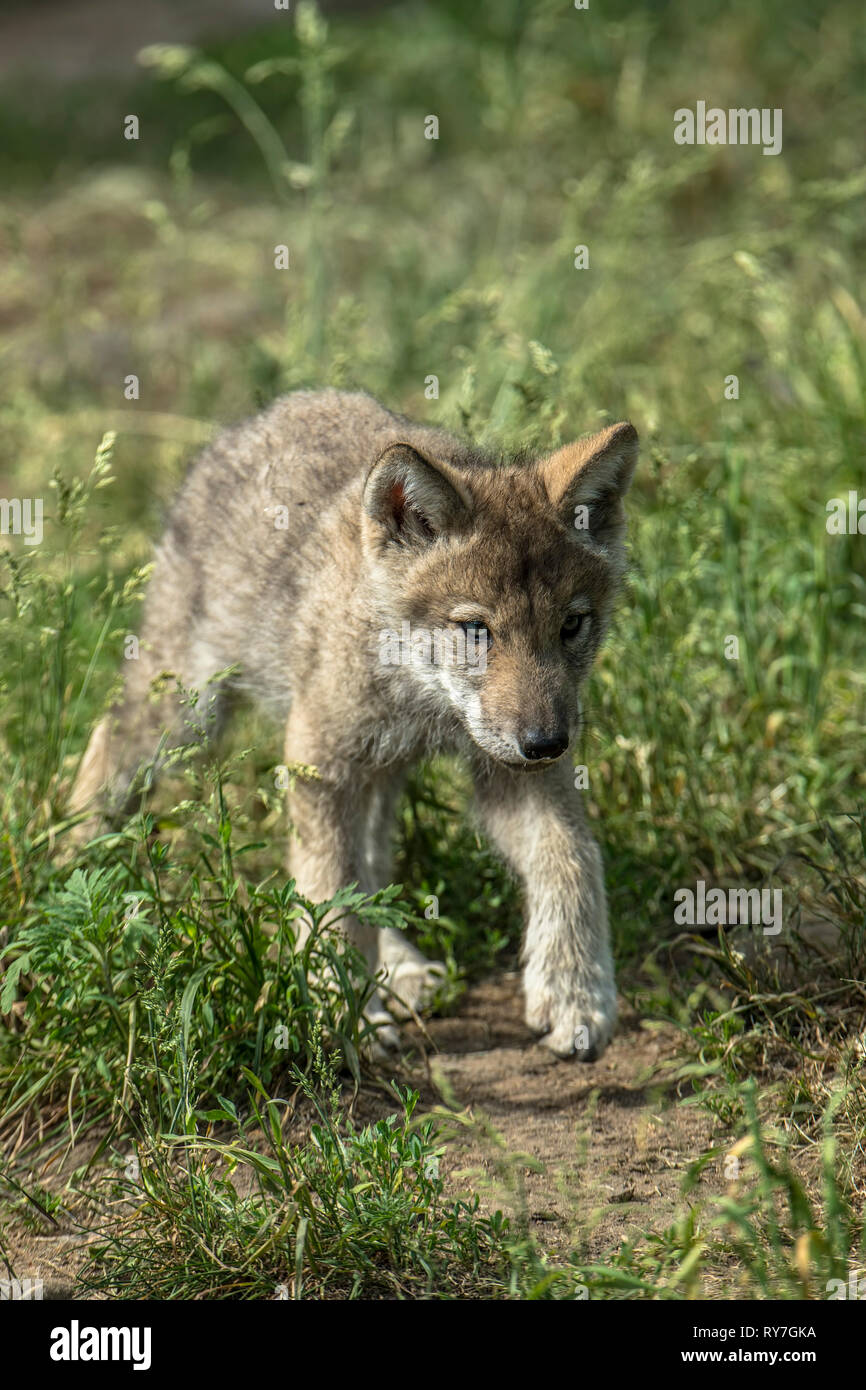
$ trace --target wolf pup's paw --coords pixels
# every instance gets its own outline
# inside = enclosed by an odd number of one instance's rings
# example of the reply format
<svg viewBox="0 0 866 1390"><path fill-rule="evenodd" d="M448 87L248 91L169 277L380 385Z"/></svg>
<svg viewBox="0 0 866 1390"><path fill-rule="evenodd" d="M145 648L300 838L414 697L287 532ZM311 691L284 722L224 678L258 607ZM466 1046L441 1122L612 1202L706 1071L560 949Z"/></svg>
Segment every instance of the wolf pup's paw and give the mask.
<svg viewBox="0 0 866 1390"><path fill-rule="evenodd" d="M564 996L554 988L527 989L526 1021L528 1026L541 1036L539 1042L563 1059L573 1058L581 1062L593 1062L601 1056L611 1038L617 1019L616 990L611 980L589 989L571 990Z"/></svg>
<svg viewBox="0 0 866 1390"><path fill-rule="evenodd" d="M388 1007L395 1018L406 1018L422 1010L430 1001L447 973L445 966L439 962L429 960L398 931L388 928L382 930L379 951L380 970L384 969L384 984L389 992Z"/></svg>
<svg viewBox="0 0 866 1390"><path fill-rule="evenodd" d="M367 1023L374 1026L368 1031L365 1039L366 1047L374 1060L382 1061L399 1050L400 1044L400 1036L392 1015L385 1008L378 992L373 994L368 1002L364 1015Z"/></svg>

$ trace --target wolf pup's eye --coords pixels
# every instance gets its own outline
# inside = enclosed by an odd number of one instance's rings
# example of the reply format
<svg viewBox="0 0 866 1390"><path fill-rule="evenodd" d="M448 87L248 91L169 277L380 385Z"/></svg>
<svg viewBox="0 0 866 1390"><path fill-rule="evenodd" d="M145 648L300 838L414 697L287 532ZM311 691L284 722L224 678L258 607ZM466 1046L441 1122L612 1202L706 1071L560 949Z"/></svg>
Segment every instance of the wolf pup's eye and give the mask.
<svg viewBox="0 0 866 1390"><path fill-rule="evenodd" d="M468 638L478 646L485 646L489 651L493 640L492 635L482 619L473 619L464 621L459 621L457 625L465 632Z"/></svg>
<svg viewBox="0 0 866 1390"><path fill-rule="evenodd" d="M588 613L572 613L566 619L561 628L561 640L568 641L572 640L585 630L590 616Z"/></svg>

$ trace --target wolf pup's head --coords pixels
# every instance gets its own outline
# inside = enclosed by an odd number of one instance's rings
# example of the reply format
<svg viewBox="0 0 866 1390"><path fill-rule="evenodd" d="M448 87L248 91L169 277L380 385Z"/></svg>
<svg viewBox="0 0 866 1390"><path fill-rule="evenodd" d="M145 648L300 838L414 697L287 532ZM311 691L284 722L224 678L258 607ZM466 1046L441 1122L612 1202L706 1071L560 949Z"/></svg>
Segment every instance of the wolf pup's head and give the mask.
<svg viewBox="0 0 866 1390"><path fill-rule="evenodd" d="M605 632L625 562L623 497L629 486L637 458L637 433L630 423L619 423L539 460L502 465L481 458L461 463L423 455L408 443L392 443L374 462L364 488L364 543L383 624L378 657L383 664L403 667L433 709L454 713L477 746L492 759L516 769L540 770L565 754L577 733L581 717L579 692Z"/></svg>

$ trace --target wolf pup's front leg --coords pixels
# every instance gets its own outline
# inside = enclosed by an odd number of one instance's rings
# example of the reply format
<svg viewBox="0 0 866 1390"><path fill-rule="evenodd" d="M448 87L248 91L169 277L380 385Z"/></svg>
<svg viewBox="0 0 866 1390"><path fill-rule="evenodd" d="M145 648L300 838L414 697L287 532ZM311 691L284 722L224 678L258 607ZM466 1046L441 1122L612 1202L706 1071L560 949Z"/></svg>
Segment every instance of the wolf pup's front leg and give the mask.
<svg viewBox="0 0 866 1390"><path fill-rule="evenodd" d="M386 796L387 778L334 757L330 724L316 737L315 701L312 708L299 701L290 715L286 732L285 753L287 765L312 757L319 774L313 781L298 780L288 795L292 831L289 842L288 866L300 892L314 902L325 902L354 881L367 894L385 885L370 881L368 834L377 806ZM372 975L380 969L381 931L352 916L341 919L340 930L363 956ZM398 1046L398 1035L377 988L367 1003L366 1018L378 1028L377 1041L389 1050Z"/></svg>
<svg viewBox="0 0 866 1390"><path fill-rule="evenodd" d="M595 1061L607 1045L617 1020L617 997L609 942L606 899L600 851L585 824L579 793L571 784L571 770L557 765L533 777L489 768L476 779L477 801L487 833L520 876L525 886L527 923L522 953L527 1024L557 1056Z"/></svg>
<svg viewBox="0 0 866 1390"><path fill-rule="evenodd" d="M401 441L379 455L366 480L364 538L376 596L391 596L382 629L415 632L410 660L392 662L388 690L397 707L414 686L416 702L446 744L452 736L473 765L486 828L524 880L529 913L524 948L527 1020L556 1054L591 1060L601 1053L615 1027L616 1003L600 855L586 829L568 755L582 724L579 694L608 626L625 563L623 501L637 461L637 433L629 422L620 422L526 467L442 460Z"/></svg>

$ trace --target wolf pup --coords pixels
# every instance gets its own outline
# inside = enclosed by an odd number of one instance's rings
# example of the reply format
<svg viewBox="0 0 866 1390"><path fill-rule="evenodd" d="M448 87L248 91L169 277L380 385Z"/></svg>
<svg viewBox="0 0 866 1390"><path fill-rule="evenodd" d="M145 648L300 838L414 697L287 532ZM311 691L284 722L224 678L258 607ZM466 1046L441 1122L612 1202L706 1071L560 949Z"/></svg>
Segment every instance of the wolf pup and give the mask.
<svg viewBox="0 0 866 1390"><path fill-rule="evenodd" d="M605 632L625 562L623 501L637 460L637 434L622 422L540 459L502 463L439 429L414 424L364 395L327 390L291 394L253 420L224 432L202 453L185 480L158 551L144 616L139 660L129 663L123 697L93 731L73 792L71 810L95 810L78 828L79 840L93 833L101 819L130 809L143 775L150 785L165 751L214 737L234 691L250 695L285 721L285 760L316 765L319 779L298 781L290 795L290 870L304 896L321 902L354 880L368 893L389 882L389 827L407 770L417 758L443 751L459 752L470 764L482 827L524 882L527 922L522 952L527 1024L557 1056L595 1060L610 1039L617 1013L600 850L587 830L569 751L581 724L579 692ZM353 922L343 928L395 995L415 1008L429 995L440 971L398 933ZM177 687L201 692L195 703ZM370 1013L385 1014L378 994Z"/></svg>

